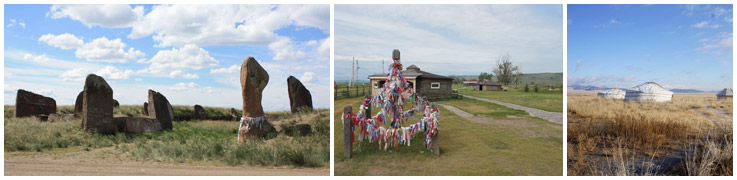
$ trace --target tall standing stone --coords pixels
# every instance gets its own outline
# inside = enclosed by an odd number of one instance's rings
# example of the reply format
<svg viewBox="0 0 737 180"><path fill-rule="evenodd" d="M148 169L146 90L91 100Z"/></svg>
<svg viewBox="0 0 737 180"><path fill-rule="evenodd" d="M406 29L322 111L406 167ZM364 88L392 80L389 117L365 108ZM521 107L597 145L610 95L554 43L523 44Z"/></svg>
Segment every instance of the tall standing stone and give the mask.
<svg viewBox="0 0 737 180"><path fill-rule="evenodd" d="M166 97L162 94L158 92L149 89L148 93L149 95L148 103L149 105L148 107L149 117L153 119L157 119L161 124L161 128L164 130L172 130L172 123L174 115L173 114L173 110L169 102Z"/></svg>
<svg viewBox="0 0 737 180"><path fill-rule="evenodd" d="M244 62L241 67L240 82L241 82L243 102L243 117L256 117L263 116L264 114L261 102L262 98L262 92L268 83L269 79L269 75L262 67L254 58L249 56Z"/></svg>
<svg viewBox="0 0 737 180"><path fill-rule="evenodd" d="M231 108L231 115L232 119L230 120L234 120L234 121L239 119L239 117L237 111L233 108Z"/></svg>
<svg viewBox="0 0 737 180"><path fill-rule="evenodd" d="M74 117L76 118L80 118L82 116L83 102L83 95L84 91L81 91L78 95L75 102L75 108Z"/></svg>
<svg viewBox="0 0 737 180"><path fill-rule="evenodd" d="M19 89L16 96L15 117L41 116L48 116L48 115L56 112L56 103L53 98L47 97L37 94L21 89Z"/></svg>
<svg viewBox="0 0 737 180"><path fill-rule="evenodd" d="M291 112L296 113L302 108L306 109L310 111L312 110L312 99L310 91L296 78L290 75L287 79L288 91L290 102Z"/></svg>
<svg viewBox="0 0 737 180"><path fill-rule="evenodd" d="M145 116L149 116L148 102L144 102L143 107L143 111L145 115Z"/></svg>
<svg viewBox="0 0 737 180"><path fill-rule="evenodd" d="M263 112L261 100L262 100L262 92L268 83L269 77L268 73L262 67L254 58L249 56L243 63L241 67L240 82L241 82L243 102L243 115L239 127L239 131L238 142L241 143L248 139L256 137L262 138L271 132L275 132L276 130L266 119Z"/></svg>
<svg viewBox="0 0 737 180"><path fill-rule="evenodd" d="M121 127L120 126L113 117L113 90L103 78L94 74L89 74L86 79L83 93L82 122L84 130L98 132L96 133L108 134L117 132Z"/></svg>
<svg viewBox="0 0 737 180"><path fill-rule="evenodd" d="M201 120L205 120L209 119L209 118L202 106L198 105L195 105L194 108L194 117L199 119Z"/></svg>

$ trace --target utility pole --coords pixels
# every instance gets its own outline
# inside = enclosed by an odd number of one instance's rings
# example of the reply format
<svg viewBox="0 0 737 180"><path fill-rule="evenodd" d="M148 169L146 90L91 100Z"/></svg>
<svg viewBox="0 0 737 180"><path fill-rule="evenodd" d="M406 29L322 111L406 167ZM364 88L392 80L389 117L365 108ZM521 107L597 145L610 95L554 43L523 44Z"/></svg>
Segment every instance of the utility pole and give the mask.
<svg viewBox="0 0 737 180"><path fill-rule="evenodd" d="M351 87L354 80L354 76L355 72L354 74L355 70L354 72L355 68L355 57L353 57L352 62L352 72L350 80L348 86Z"/></svg>
<svg viewBox="0 0 737 180"><path fill-rule="evenodd" d="M384 61L382 58L382 67L381 65L382 69L382 74L385 74L384 68L385 70Z"/></svg>
<svg viewBox="0 0 737 180"><path fill-rule="evenodd" d="M355 72L356 72L354 81L358 82L357 81L359 75L358 71L359 73L360 66L358 64L358 60L356 60L356 68ZM358 85L357 83L356 86Z"/></svg>

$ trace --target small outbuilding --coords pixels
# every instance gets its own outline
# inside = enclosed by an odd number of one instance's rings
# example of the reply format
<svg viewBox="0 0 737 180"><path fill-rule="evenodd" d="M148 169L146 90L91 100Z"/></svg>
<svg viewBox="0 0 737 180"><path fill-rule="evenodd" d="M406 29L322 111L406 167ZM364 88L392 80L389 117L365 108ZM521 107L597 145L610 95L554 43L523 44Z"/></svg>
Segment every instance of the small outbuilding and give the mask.
<svg viewBox="0 0 737 180"><path fill-rule="evenodd" d="M430 98L441 98L450 96L452 92L452 88L453 78L434 74L420 70L420 68L414 65L410 65L406 70L402 71L402 74L415 92L416 94ZM371 95L378 95L387 79L387 74L375 74L368 77L370 79L372 87L371 90ZM408 96L406 92L402 94Z"/></svg>
<svg viewBox="0 0 737 180"><path fill-rule="evenodd" d="M623 90L618 88L610 88L612 89L605 90L597 93L597 96L607 99L625 99L626 91Z"/></svg>
<svg viewBox="0 0 737 180"><path fill-rule="evenodd" d="M625 100L629 100L651 102L666 102L671 100L673 96L673 92L666 89L660 85L654 82L646 82L646 83L636 86L631 89L626 91Z"/></svg>
<svg viewBox="0 0 737 180"><path fill-rule="evenodd" d="M471 80L469 80L463 81L463 85L466 86L474 86L478 85L479 81L480 80L473 79Z"/></svg>
<svg viewBox="0 0 737 180"><path fill-rule="evenodd" d="M503 90L502 87L502 85L500 83L494 82L490 80L482 80L482 81L477 84L479 85L474 86L474 90L483 91L499 91Z"/></svg>
<svg viewBox="0 0 737 180"><path fill-rule="evenodd" d="M732 88L725 88L717 94L717 100L732 100L732 96L733 91Z"/></svg>

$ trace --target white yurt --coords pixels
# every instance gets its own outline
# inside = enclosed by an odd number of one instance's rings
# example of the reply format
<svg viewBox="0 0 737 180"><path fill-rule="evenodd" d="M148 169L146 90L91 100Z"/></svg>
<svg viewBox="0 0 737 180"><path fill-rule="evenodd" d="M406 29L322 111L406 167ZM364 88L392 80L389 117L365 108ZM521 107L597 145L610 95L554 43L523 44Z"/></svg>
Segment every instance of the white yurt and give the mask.
<svg viewBox="0 0 737 180"><path fill-rule="evenodd" d="M717 100L731 100L733 95L733 91L732 88L725 88L717 94Z"/></svg>
<svg viewBox="0 0 737 180"><path fill-rule="evenodd" d="M664 88L660 85L654 82L646 82L646 83L636 86L626 91L625 100L643 101L652 102L666 102L671 100L673 96L673 92L670 91Z"/></svg>
<svg viewBox="0 0 737 180"><path fill-rule="evenodd" d="M610 88L612 89L605 90L597 93L598 96L602 98L611 99L624 99L625 97L626 92L625 91L618 88Z"/></svg>

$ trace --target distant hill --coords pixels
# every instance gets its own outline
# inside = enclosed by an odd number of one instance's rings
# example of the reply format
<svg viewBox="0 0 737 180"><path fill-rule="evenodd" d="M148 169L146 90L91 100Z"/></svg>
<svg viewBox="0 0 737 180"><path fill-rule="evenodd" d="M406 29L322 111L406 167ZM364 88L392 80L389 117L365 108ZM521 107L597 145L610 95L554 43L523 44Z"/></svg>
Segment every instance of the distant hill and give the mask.
<svg viewBox="0 0 737 180"><path fill-rule="evenodd" d="M563 83L563 74L561 73L532 73L528 74L522 74L520 77L520 84L531 84L552 85L562 85ZM467 80L474 79L478 79L478 75L452 75L449 77L457 77L464 78ZM493 77L493 80L496 81L495 77Z"/></svg>

